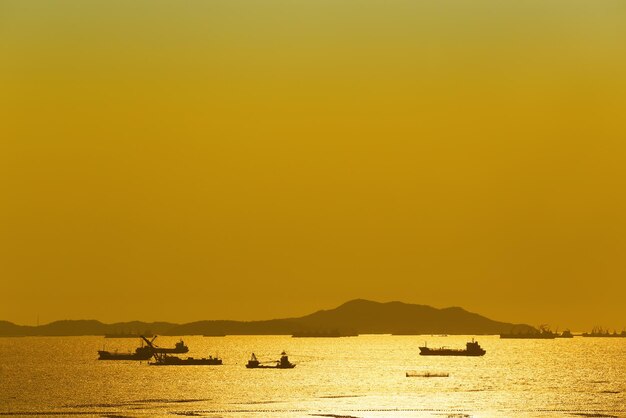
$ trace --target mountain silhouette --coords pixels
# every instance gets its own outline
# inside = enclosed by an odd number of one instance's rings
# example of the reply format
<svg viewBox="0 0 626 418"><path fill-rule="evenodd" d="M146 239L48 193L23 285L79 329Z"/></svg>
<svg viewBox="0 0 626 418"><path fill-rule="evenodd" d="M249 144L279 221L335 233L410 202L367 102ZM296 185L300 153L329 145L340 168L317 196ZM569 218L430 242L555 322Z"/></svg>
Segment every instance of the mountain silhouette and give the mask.
<svg viewBox="0 0 626 418"><path fill-rule="evenodd" d="M312 329L316 329L333 327L342 330L356 330L361 334L379 334L383 333L400 334L497 334L510 331L512 327L518 327L532 329L532 327L522 324L512 324L495 321L457 307L439 309L424 305L409 304L398 302L379 303L361 299L347 302L335 309L317 312L299 319L301 323Z"/></svg>
<svg viewBox="0 0 626 418"><path fill-rule="evenodd" d="M123 334L130 333L139 334L149 330L153 333L158 334L167 335L167 331L178 325L174 323L160 322L154 322L150 323L138 321L114 323L115 324L106 324L96 320L62 320L52 322L48 324L37 326L20 326L7 321L0 321L0 336L8 336L12 337L25 336L79 336L88 335Z"/></svg>
<svg viewBox="0 0 626 418"><path fill-rule="evenodd" d="M496 321L457 307L439 309L424 305L410 304L399 302L382 303L360 299L356 299L345 303L334 309L328 310L321 310L303 317L256 321L210 320L179 324L164 322L144 322L138 321L107 324L94 320L69 320L57 321L41 326L21 326L5 321L0 321L0 336L61 336L100 335L116 333L139 333L149 330L154 334L167 335L287 335L302 332L338 332L343 335L366 334L389 334L408 335L431 334L460 334L483 335L506 333L514 328L519 332L533 331L534 327L524 324L514 324Z"/></svg>

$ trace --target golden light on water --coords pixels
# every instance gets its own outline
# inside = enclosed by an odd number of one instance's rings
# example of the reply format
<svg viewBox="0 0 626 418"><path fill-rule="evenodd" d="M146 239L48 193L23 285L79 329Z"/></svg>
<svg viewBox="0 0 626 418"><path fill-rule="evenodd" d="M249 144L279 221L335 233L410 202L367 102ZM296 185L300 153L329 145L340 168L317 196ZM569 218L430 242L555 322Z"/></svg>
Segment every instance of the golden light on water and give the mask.
<svg viewBox="0 0 626 418"><path fill-rule="evenodd" d="M624 363L610 358L624 358L624 343L618 339L575 338L571 340L502 340L495 336L479 336L478 341L488 351L484 357L419 357L417 347L427 341L429 346L462 347L468 336L393 336L371 335L335 339L315 339L272 336L183 337L190 348L189 356L197 357L218 354L225 361L222 366L155 367L139 362L108 362L95 360L96 349L102 349L103 339L99 337L0 339L0 365L6 378L0 395L2 413L37 412L41 415L64 414L83 415L164 416L181 415L241 417L334 415L372 417L426 417L449 416L494 417L552 417L594 415L622 416L624 412ZM275 359L285 349L297 367L289 370L251 370L244 367L252 349L263 360ZM106 340L105 349L134 349L136 340ZM405 377L409 370L448 372L448 377ZM163 347L173 346L178 337L158 337Z"/></svg>

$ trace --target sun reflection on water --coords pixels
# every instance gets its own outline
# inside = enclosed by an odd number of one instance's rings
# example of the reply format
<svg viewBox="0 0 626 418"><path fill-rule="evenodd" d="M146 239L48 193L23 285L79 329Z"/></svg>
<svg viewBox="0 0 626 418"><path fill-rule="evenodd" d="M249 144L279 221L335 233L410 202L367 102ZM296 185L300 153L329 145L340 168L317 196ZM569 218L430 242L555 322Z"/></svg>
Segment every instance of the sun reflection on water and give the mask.
<svg viewBox="0 0 626 418"><path fill-rule="evenodd" d="M366 417L399 416L554 416L592 414L626 416L626 340L579 338L568 340L501 340L493 336L477 337L488 353L483 357L421 357L418 347L426 340L430 346L463 347L469 336L368 336L337 338L292 338L284 336L240 336L210 337L184 336L192 357L218 355L225 361L222 366L153 367L144 362L98 361L96 351L106 343L106 349L131 350L138 344L134 339L106 340L100 337L62 337L0 338L0 376L3 380L0 395L0 414L84 414L134 416L185 415L214 416L350 416ZM284 349L297 367L289 370L246 369L245 364L253 351L262 360L277 360ZM448 377L406 377L407 370L422 373L448 373ZM162 346L172 346L179 337L158 337Z"/></svg>

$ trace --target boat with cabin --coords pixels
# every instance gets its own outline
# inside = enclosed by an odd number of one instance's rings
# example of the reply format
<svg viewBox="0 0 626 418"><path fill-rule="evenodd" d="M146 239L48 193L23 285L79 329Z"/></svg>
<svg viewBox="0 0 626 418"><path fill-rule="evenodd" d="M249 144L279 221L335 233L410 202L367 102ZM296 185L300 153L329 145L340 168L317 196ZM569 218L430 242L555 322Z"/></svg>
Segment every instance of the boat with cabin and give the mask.
<svg viewBox="0 0 626 418"><path fill-rule="evenodd" d="M175 356L164 354L155 353L154 356L155 361L148 364L158 366L173 366L196 365L222 365L222 360L217 357L210 356L207 358L196 358L192 357L182 358Z"/></svg>
<svg viewBox="0 0 626 418"><path fill-rule="evenodd" d="M446 347L436 348L429 348L426 344L422 347L419 347L420 351L420 355L441 356L481 356L485 355L486 351L477 342L472 339L472 341L466 343L466 349L451 349Z"/></svg>
<svg viewBox="0 0 626 418"><path fill-rule="evenodd" d="M570 330L568 329L567 329L562 332L562 333L557 335L556 338L572 338L574 337Z"/></svg>
<svg viewBox="0 0 626 418"><path fill-rule="evenodd" d="M260 362L254 353L252 353L251 357L247 364L246 363L246 368L252 369L253 368L267 368L286 369L290 369L295 367L296 365L290 362L287 355L285 351L282 351L280 360L268 362Z"/></svg>

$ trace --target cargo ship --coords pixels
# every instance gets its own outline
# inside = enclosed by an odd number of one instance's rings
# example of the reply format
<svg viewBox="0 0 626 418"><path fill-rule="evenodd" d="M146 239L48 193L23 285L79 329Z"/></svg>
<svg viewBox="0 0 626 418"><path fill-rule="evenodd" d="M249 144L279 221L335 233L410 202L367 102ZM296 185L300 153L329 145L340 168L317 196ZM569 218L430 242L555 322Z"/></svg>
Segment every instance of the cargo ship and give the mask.
<svg viewBox="0 0 626 418"><path fill-rule="evenodd" d="M433 349L426 346L419 347L420 351L420 355L441 356L481 356L485 355L486 351L476 342L472 338L472 341L466 343L466 349L452 349L444 347L438 348Z"/></svg>

